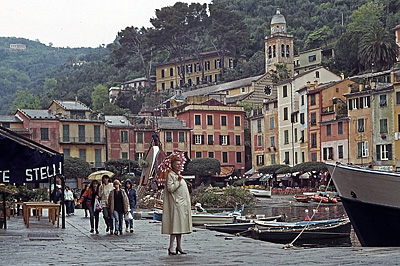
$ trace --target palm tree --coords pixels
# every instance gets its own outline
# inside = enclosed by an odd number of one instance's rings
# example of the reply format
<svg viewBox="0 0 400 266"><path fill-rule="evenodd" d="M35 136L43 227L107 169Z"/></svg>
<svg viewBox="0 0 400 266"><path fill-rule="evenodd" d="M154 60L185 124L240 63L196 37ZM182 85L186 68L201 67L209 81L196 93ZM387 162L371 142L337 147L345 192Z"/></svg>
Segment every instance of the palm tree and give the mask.
<svg viewBox="0 0 400 266"><path fill-rule="evenodd" d="M393 33L390 33L387 29L383 27L381 23L375 23L369 27L362 35L361 40L360 38L358 57L361 63L365 69L370 69L374 65L377 71L381 70L388 69L393 66L396 61L398 54L398 49Z"/></svg>

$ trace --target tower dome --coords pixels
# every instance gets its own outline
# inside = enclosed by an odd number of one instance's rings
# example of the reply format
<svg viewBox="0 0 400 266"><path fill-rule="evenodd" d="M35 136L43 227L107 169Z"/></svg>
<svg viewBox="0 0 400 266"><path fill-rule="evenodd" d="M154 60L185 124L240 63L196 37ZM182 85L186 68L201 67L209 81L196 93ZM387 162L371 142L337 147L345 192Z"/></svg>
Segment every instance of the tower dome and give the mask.
<svg viewBox="0 0 400 266"><path fill-rule="evenodd" d="M271 25L274 24L286 24L286 22L285 17L281 14L279 9L277 9L276 13L273 17L271 21Z"/></svg>

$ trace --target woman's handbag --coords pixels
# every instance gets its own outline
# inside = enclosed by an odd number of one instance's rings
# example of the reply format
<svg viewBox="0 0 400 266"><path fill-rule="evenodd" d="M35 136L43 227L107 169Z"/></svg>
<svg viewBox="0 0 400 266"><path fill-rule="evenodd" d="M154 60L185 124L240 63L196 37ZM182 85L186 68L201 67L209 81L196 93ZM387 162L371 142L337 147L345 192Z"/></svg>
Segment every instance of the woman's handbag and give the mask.
<svg viewBox="0 0 400 266"><path fill-rule="evenodd" d="M133 220L133 216L132 216L131 212L127 212L125 215L125 221L128 221L126 222Z"/></svg>
<svg viewBox="0 0 400 266"><path fill-rule="evenodd" d="M96 197L94 204L94 210L97 211L101 211L102 209L101 205L98 199Z"/></svg>

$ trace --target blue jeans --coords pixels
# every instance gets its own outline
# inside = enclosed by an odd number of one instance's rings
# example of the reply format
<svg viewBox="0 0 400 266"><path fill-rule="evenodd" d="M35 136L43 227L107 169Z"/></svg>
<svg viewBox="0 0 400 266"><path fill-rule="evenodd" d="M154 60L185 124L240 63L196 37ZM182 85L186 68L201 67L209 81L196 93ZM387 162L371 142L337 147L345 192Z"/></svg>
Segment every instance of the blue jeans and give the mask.
<svg viewBox="0 0 400 266"><path fill-rule="evenodd" d="M90 217L90 221L91 229L94 229L98 230L99 218L99 213L101 212L97 211L94 211L94 206L90 205L89 208Z"/></svg>
<svg viewBox="0 0 400 266"><path fill-rule="evenodd" d="M105 207L102 208L103 212L103 217L106 225L112 232L113 228L113 215L111 214L109 209Z"/></svg>
<svg viewBox="0 0 400 266"><path fill-rule="evenodd" d="M122 232L123 228L123 220L124 214L122 212L120 213L114 210L113 214L115 221L115 231L119 231Z"/></svg>
<svg viewBox="0 0 400 266"><path fill-rule="evenodd" d="M126 227L126 228L130 227L130 229L133 229L134 227L134 219L130 220L129 222L125 221ZM132 218L134 214L134 208L131 208L130 213L132 214Z"/></svg>

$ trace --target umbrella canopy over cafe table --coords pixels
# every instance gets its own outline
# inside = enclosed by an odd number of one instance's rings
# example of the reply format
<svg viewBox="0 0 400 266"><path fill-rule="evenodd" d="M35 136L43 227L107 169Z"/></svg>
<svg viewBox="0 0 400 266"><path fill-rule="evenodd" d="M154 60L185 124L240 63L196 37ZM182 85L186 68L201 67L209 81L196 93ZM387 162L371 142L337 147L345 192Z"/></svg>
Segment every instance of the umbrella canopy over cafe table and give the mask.
<svg viewBox="0 0 400 266"><path fill-rule="evenodd" d="M108 175L110 178L115 175L113 172L106 170L100 170L92 173L88 176L88 180L96 180L101 181L103 176L104 175Z"/></svg>

